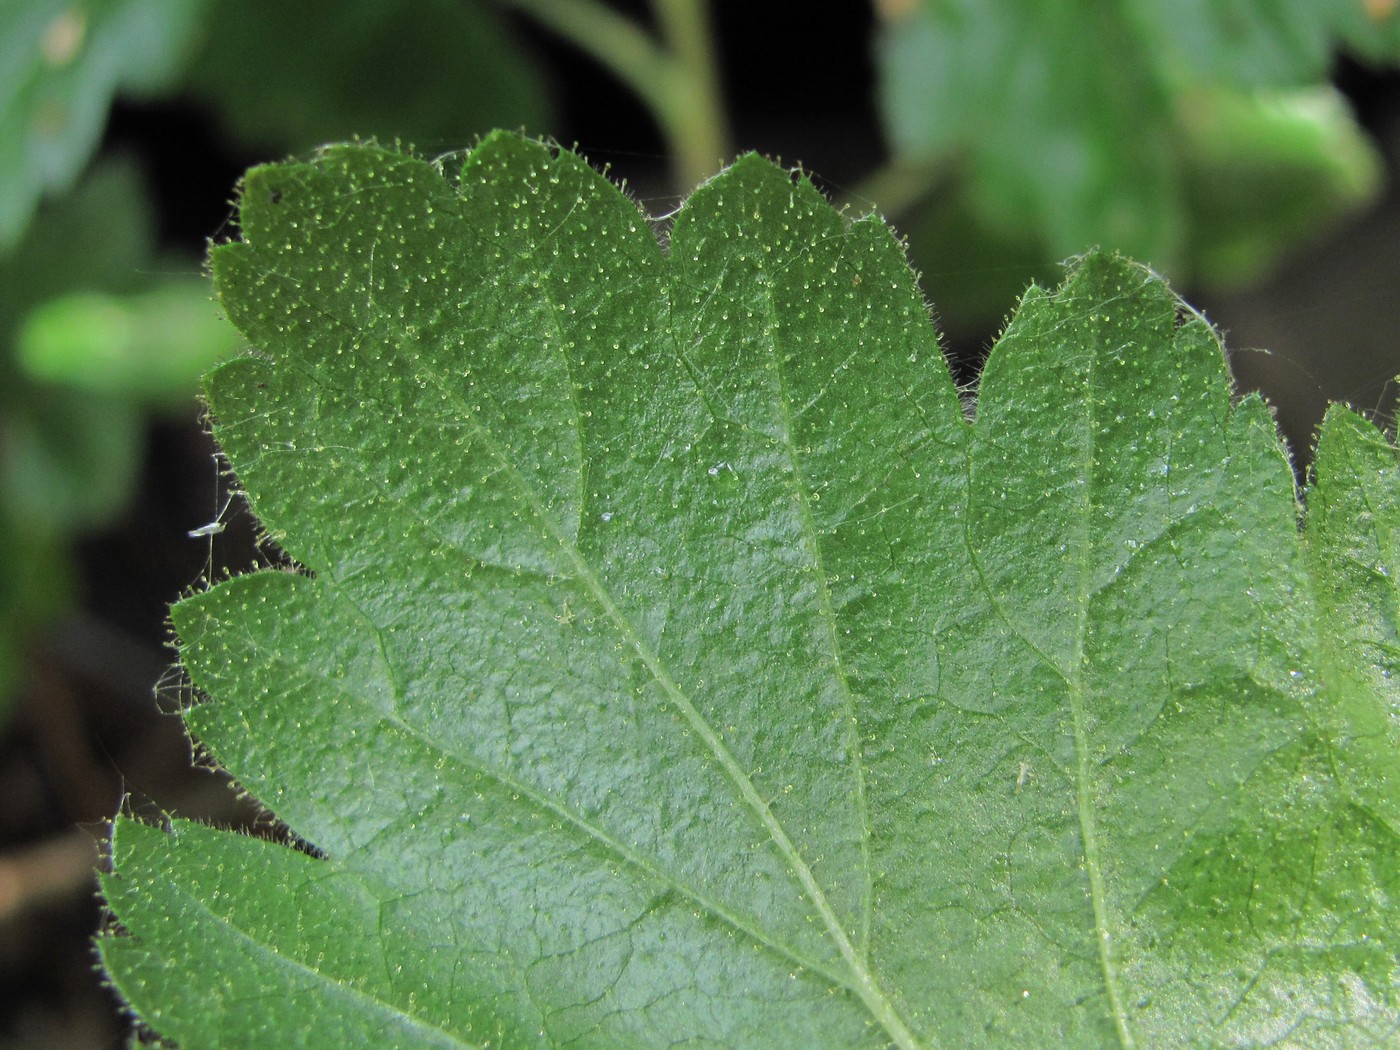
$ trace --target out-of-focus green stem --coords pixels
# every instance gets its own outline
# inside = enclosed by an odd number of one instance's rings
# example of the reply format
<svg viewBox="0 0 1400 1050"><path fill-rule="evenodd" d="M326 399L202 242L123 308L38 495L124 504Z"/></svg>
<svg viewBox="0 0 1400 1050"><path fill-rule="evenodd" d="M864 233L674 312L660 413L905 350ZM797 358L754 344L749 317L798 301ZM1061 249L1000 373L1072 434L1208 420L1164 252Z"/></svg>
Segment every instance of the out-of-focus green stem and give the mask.
<svg viewBox="0 0 1400 1050"><path fill-rule="evenodd" d="M872 206L886 217L898 216L907 212L937 191L941 182L946 176L946 170L940 164L894 159L890 159L868 175L843 195L842 202L859 210Z"/></svg>
<svg viewBox="0 0 1400 1050"><path fill-rule="evenodd" d="M717 57L706 0L652 0L655 16L674 63L674 74L668 114L662 121L672 144L676 178L685 192L714 173L720 163L728 159L730 150L729 134L723 105Z"/></svg>
<svg viewBox="0 0 1400 1050"><path fill-rule="evenodd" d="M596 0L498 0L525 13L592 56L630 88L652 112L669 144L678 191L684 192L713 173L729 152L727 126L720 97L718 70L705 0L652 0L662 39L659 43L638 24Z"/></svg>
<svg viewBox="0 0 1400 1050"><path fill-rule="evenodd" d="M503 4L524 12L596 59L634 91L654 110L663 108L671 61L652 38L636 23L595 0L498 0Z"/></svg>

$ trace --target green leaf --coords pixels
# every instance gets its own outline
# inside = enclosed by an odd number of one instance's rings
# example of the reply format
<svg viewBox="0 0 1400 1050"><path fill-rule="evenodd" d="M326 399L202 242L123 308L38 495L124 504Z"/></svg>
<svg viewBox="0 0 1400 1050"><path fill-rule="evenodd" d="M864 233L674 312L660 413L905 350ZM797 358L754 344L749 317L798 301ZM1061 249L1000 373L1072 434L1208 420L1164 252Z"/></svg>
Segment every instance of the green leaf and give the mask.
<svg viewBox="0 0 1400 1050"><path fill-rule="evenodd" d="M549 114L541 74L486 0L232 0L212 0L201 50L189 70L190 89L216 107L230 131L252 147L303 150L328 142L357 137L412 141L426 149L447 149L497 126L545 131Z"/></svg>
<svg viewBox="0 0 1400 1050"><path fill-rule="evenodd" d="M109 518L130 492L138 462L141 428L140 415L130 400L32 382L19 367L17 346L26 317L41 303L77 289L125 294L140 288L153 261L153 222L134 166L111 163L98 166L76 191L42 210L14 251L0 259L0 384L0 516L12 517L16 531L53 535L91 526ZM10 571L0 555L0 573ZM23 561L13 570L28 574Z"/></svg>
<svg viewBox="0 0 1400 1050"><path fill-rule="evenodd" d="M100 166L71 194L41 210L12 252L0 255L0 427L0 719L4 714L33 636L70 598L69 534L103 522L119 512L132 491L141 443L141 416L127 400L34 383L19 370L13 346L25 315L38 303L76 287L126 292L142 282L141 270L152 264L151 221L135 167L109 162Z"/></svg>
<svg viewBox="0 0 1400 1050"><path fill-rule="evenodd" d="M1319 711L1319 718L1332 722L1333 756L1353 797L1396 830L1400 830L1400 684L1393 680L1400 663L1400 611L1394 574L1400 571L1400 492L1395 447L1370 423L1348 410L1333 406L1323 423L1314 468L1317 477L1309 496L1309 563L1327 676L1335 702Z"/></svg>
<svg viewBox="0 0 1400 1050"><path fill-rule="evenodd" d="M1315 602L1316 560L1300 537L1292 470L1261 400L1233 403L1218 336L1148 271L1107 254L1079 259L1058 292L1031 288L989 360L969 423L897 240L877 218L846 221L809 185L750 155L694 193L676 219L665 249L634 205L574 155L494 134L452 171L371 147L332 147L311 163L255 168L243 184L242 242L217 248L213 263L222 302L258 351L218 368L208 388L218 437L267 530L305 570L253 572L186 599L172 612L186 668L208 699L185 714L198 741L319 852L317 857L176 821L170 834L120 822L105 893L126 932L101 943L112 980L144 1018L181 1045L726 1047L1376 1045L1399 1027L1396 830L1385 819L1395 788L1370 766L1332 761L1370 693L1334 682L1336 667L1373 658L1327 610L1358 606L1354 589Z"/></svg>
<svg viewBox="0 0 1400 1050"><path fill-rule="evenodd" d="M1400 15L1360 0L1266 0L1262 3L1166 2L1159 0L981 3L970 0L918 0L889 5L878 45L881 107L893 150L903 162L957 171L966 178L972 207L982 225L1034 241L1051 258L1094 244L1123 251L1178 275L1239 282L1250 277L1303 236L1370 199L1378 187L1379 158L1345 107L1318 94L1335 47L1344 45L1377 61L1400 62Z"/></svg>
<svg viewBox="0 0 1400 1050"><path fill-rule="evenodd" d="M1208 0L1119 0L1125 18L1137 21L1142 39L1154 41L1160 65L1179 68L1202 80L1245 88L1297 86L1324 80L1331 70L1334 51L1343 49L1378 62L1400 62L1400 16L1392 0L1255 0L1251 2Z"/></svg>
<svg viewBox="0 0 1400 1050"><path fill-rule="evenodd" d="M1287 251L1364 206L1379 191L1384 177L1380 158L1351 115L1344 99L1331 87L1290 93L1194 93L1184 121L1184 205L1189 218L1188 267L1195 280L1221 287L1258 278Z"/></svg>
<svg viewBox="0 0 1400 1050"><path fill-rule="evenodd" d="M42 195L69 189L98 143L113 96L120 91L149 92L165 85L181 67L203 6L202 0L10 0L0 8L0 252L11 248L22 233Z"/></svg>
<svg viewBox="0 0 1400 1050"><path fill-rule="evenodd" d="M17 351L21 369L36 382L61 384L101 394L121 395L155 404L188 402L202 375L219 361L230 357L243 346L242 338L211 304L209 285L201 278L172 278L140 294L116 295L93 292L71 293L48 300L27 314L18 334Z"/></svg>

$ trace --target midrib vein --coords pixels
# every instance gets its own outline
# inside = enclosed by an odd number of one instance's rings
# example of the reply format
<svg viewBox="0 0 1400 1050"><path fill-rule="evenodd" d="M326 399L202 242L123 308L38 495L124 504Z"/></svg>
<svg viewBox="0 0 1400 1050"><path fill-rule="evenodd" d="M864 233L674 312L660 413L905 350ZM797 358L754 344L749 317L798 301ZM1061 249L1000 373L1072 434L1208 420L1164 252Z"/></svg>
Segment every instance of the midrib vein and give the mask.
<svg viewBox="0 0 1400 1050"><path fill-rule="evenodd" d="M1091 406L1085 412L1085 438L1081 441L1080 462L1086 478L1084 504L1081 512L1078 569L1075 592L1075 634L1068 667L1063 666L1008 614L986 576L972 533L972 513L965 515L963 541L980 588L997 618L1026 646L1029 651L1064 682L1070 708L1075 754L1074 780L1076 816L1083 845L1085 870L1089 885L1097 957L1119 1045L1125 1050L1134 1050L1137 1044L1127 1025L1127 1016L1112 954L1112 945L1097 826L1093 811L1092 782L1093 766L1086 723L1084 675L1086 608L1091 596L1088 549L1091 530L1089 517L1093 498L1093 416ZM969 509L972 504L972 455L964 457L964 488Z"/></svg>
<svg viewBox="0 0 1400 1050"><path fill-rule="evenodd" d="M804 545L817 573L819 610L831 659L831 668L840 690L846 717L846 747L860 825L860 849L862 872L862 951L867 950L873 911L873 886L869 848L869 819L862 754L854 697L841 658L841 650L831 593L804 473L799 468L802 460L793 437L794 425L784 366L775 339L769 337L765 342L775 378L774 398L778 409L784 451L790 466L790 490L800 513ZM764 281L763 288L769 333L778 331L778 318L771 285Z"/></svg>
<svg viewBox="0 0 1400 1050"><path fill-rule="evenodd" d="M1066 680L1073 727L1076 761L1075 793L1077 817L1082 839L1094 921L1096 946L1107 998L1120 1045L1124 1050L1134 1050L1137 1044L1128 1026L1114 958L1096 817L1093 810L1093 766L1086 723L1084 674L1087 607L1091 597L1089 549L1092 541L1093 482L1095 465L1096 427L1092 389L1098 364L1099 340L1095 335L1091 340L1084 405L1080 463L1085 479L1083 500L1079 516L1080 532L1073 650Z"/></svg>
<svg viewBox="0 0 1400 1050"><path fill-rule="evenodd" d="M862 944L859 956L823 893L819 908L843 955L859 978L869 983L871 993L878 996L878 1016L900 1045L913 1045L913 1037L870 973L865 961L873 908L873 888L869 850L869 821L861 752L853 694L840 658L841 651L834 610L804 474L798 469L801 459L793 438L793 423L784 367L776 340L771 336L779 327L772 286L766 279L762 284L768 335L765 342L775 381L774 399L778 408L783 447L791 469L789 473L791 491L800 512L804 543L817 572L820 615L824 626L832 669L843 697L846 719L846 744L860 824L860 848L862 871ZM802 871L815 880L804 864ZM877 1004L868 1002L875 1013Z"/></svg>
<svg viewBox="0 0 1400 1050"><path fill-rule="evenodd" d="M514 796L526 799L540 810L573 827L640 871L645 873L741 933L811 972L820 974L835 984L855 990L848 976L833 970L821 961L812 959L772 937L694 886L655 864L646 856L630 848L603 828L560 803L533 785L471 755L445 748L426 735L421 728L395 714L386 714L368 697L346 690L344 682L307 672L305 668L275 651L271 655L274 661L283 664L288 681L298 676L313 680L349 702L359 704L371 719L379 719L397 728L438 759L454 763L467 771L487 777ZM396 892L402 892L402 888L387 880L375 879L379 883L386 884ZM369 877L357 869L356 874L363 878Z"/></svg>
<svg viewBox="0 0 1400 1050"><path fill-rule="evenodd" d="M488 777L571 826L731 927L800 967L859 994L850 974L842 973L780 941L696 887L653 863L649 858L626 846L598 825L502 770L482 763L474 757L443 749L397 712L400 687L379 628L345 589L336 583L338 589L379 641L379 650L396 693L395 713L384 713L371 699L355 693L346 694L344 683L322 677L316 678L341 695L348 695L376 716L394 725L429 749ZM484 443L541 520L547 522L560 547L579 557L577 550L562 537L563 530L533 495L533 490L488 431L455 393L440 382L440 375L421 373L455 404L472 433ZM429 522L419 520L416 524L439 540L444 548L468 556ZM564 333L558 328L553 310L548 313L560 346L564 345ZM287 674L306 674L304 666L288 664ZM505 572L512 567L500 563L493 566ZM572 418L578 430L578 414L575 406ZM578 447L582 463L581 438Z"/></svg>
<svg viewBox="0 0 1400 1050"><path fill-rule="evenodd" d="M644 641L580 554L579 550L559 539L576 571L576 576L637 654L679 712L709 750L772 839L781 856L788 863L852 972L852 987L902 1050L920 1050L920 1045L899 1016L848 937L825 892L798 849L726 745L665 668L657 653Z"/></svg>
<svg viewBox="0 0 1400 1050"><path fill-rule="evenodd" d="M1069 684L1069 694L1077 759L1076 770L1076 803L1078 820L1084 847L1086 872L1089 880L1098 956L1110 1008L1120 1045L1126 1050L1132 1050L1137 1044L1128 1026L1112 951L1112 938L1109 930L1106 897L1095 819L1092 810L1091 784L1092 764L1089 756L1087 734L1084 725L1082 675L1077 662Z"/></svg>
<svg viewBox="0 0 1400 1050"><path fill-rule="evenodd" d="M524 504L528 506L564 554L573 571L572 577L583 586L654 678L677 711L704 744L738 792L745 805L755 814L821 919L852 975L843 985L852 989L900 1050L926 1050L910 1030L869 969L864 958L851 941L815 874L722 739L670 674L657 652L642 638L578 548L492 434L451 389L441 382L442 377L430 372L423 377L438 384L443 394L458 404L460 414L499 465Z"/></svg>

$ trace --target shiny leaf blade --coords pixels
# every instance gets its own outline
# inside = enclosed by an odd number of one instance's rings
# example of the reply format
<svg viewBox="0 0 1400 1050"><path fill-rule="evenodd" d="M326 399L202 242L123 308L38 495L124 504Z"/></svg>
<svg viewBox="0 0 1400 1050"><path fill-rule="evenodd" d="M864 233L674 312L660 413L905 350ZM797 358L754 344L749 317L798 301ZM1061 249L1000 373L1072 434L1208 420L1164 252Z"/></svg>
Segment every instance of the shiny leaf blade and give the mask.
<svg viewBox="0 0 1400 1050"><path fill-rule="evenodd" d="M1314 467L1317 478L1310 492L1309 552L1331 702L1319 715L1330 725L1343 777L1356 800L1395 830L1400 831L1400 695L1393 677L1400 666L1400 621L1395 576L1400 569L1400 488L1396 488L1396 449L1373 425L1347 409L1331 408L1322 428Z"/></svg>
<svg viewBox="0 0 1400 1050"><path fill-rule="evenodd" d="M217 248L213 268L225 309L258 350L217 369L209 388L217 435L266 528L305 571L255 572L184 600L173 612L185 666L208 699L185 715L196 738L321 855L303 860L251 845L226 862L205 831L120 829L108 896L132 937L107 940L112 977L141 1013L183 1043L237 1044L236 1011L189 1008L229 985L267 989L256 1025L320 1046L319 1027L395 1024L397 1045L836 1047L1255 1044L1361 1044L1400 1023L1393 980L1395 837L1331 771L1334 642L1319 634L1291 470L1262 401L1233 402L1219 338L1149 271L1107 254L1077 260L1060 290L1030 289L990 359L969 421L898 244L879 220L841 217L805 182L749 156L695 192L670 229L666 251L632 203L572 154L494 134L451 171L372 147L331 147L310 163L256 168L243 186L242 242ZM344 1004L349 1020L303 1020L295 1003L309 994ZM232 963L236 978L197 964L209 941ZM316 910L335 913L342 936L313 936Z"/></svg>

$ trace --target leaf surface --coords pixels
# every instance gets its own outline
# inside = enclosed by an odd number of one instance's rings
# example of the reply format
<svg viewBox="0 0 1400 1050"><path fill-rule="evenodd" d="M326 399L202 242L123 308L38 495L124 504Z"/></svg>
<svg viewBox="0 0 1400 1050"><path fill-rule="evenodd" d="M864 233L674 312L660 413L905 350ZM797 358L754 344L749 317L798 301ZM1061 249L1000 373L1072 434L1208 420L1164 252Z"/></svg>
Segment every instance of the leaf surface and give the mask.
<svg viewBox="0 0 1400 1050"><path fill-rule="evenodd" d="M666 251L634 205L574 155L495 134L451 171L370 147L333 147L310 163L254 169L243 186L242 240L214 252L223 305L259 351L217 369L209 388L217 435L267 530L307 572L255 572L184 600L173 613L188 671L208 699L185 716L198 740L322 855L318 858L177 822L173 834L120 824L107 896L129 935L102 942L115 983L158 1031L187 1045L343 1045L393 1032L394 1045L820 1047L1367 1043L1396 1026L1393 787L1359 766L1348 787L1330 760L1340 736L1322 638L1289 464L1261 401L1233 403L1218 338L1148 271L1104 254L1080 259L1058 292L1030 289L991 358L969 423L899 245L878 219L845 220L804 181L749 156L695 192L676 219Z"/></svg>
<svg viewBox="0 0 1400 1050"><path fill-rule="evenodd" d="M1394 575L1400 568L1400 495L1395 448L1371 423L1342 407L1331 408L1321 431L1315 470L1318 476L1310 494L1309 564L1319 612L1320 641L1333 701L1319 715L1331 723L1336 759L1355 798L1395 829L1400 830L1400 693L1393 677L1400 666L1400 612Z"/></svg>

